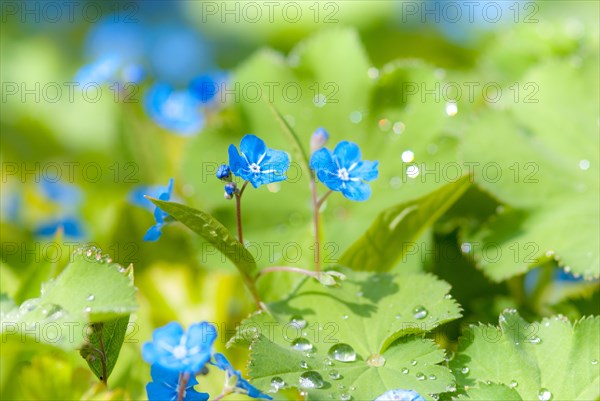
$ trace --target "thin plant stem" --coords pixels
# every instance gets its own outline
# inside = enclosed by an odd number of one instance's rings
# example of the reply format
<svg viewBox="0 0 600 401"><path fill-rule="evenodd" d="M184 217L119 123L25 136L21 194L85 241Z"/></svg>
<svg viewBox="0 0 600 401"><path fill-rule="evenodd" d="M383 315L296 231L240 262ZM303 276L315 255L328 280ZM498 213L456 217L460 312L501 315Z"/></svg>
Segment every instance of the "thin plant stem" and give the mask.
<svg viewBox="0 0 600 401"><path fill-rule="evenodd" d="M327 198L327 197L334 191L330 190L322 196L317 202L318 207L320 208Z"/></svg>
<svg viewBox="0 0 600 401"><path fill-rule="evenodd" d="M313 210L314 238L315 236L315 256L314 260L315 264L315 273L320 274L321 267L320 260L320 225L319 210L320 206L319 204L317 191L316 182L314 175L312 176L310 184L312 196Z"/></svg>
<svg viewBox="0 0 600 401"><path fill-rule="evenodd" d="M287 266L272 266L266 268L262 270L258 273L257 278L269 273L281 271L295 273L304 275L318 279L320 274L319 272L315 272L308 270L300 268Z"/></svg>
<svg viewBox="0 0 600 401"><path fill-rule="evenodd" d="M238 237L239 242L244 246L243 236L241 204L241 198L249 182L245 181L241 188L239 192L235 194L236 202L236 214ZM263 306L260 297L253 278L249 275L242 272L242 276L244 281L250 292L258 308L262 310Z"/></svg>
<svg viewBox="0 0 600 401"><path fill-rule="evenodd" d="M239 242L243 244L243 230L242 226L241 205L241 198L246 187L249 181L245 181L241 188L239 192L235 194L236 202L236 216L237 224L238 238Z"/></svg>
<svg viewBox="0 0 600 401"><path fill-rule="evenodd" d="M177 401L183 401L184 395L185 397L186 388L190 375L188 372L181 372L179 375L179 381L177 390Z"/></svg>

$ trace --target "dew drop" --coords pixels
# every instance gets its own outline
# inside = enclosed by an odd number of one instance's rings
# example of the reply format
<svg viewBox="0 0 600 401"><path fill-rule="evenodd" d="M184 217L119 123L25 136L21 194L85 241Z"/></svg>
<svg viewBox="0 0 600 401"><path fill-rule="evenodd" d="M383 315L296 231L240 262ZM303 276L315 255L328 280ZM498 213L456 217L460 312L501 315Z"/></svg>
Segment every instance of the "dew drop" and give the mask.
<svg viewBox="0 0 600 401"><path fill-rule="evenodd" d="M346 386L342 384L339 384L338 387L338 389L343 390L347 389L346 388Z"/></svg>
<svg viewBox="0 0 600 401"><path fill-rule="evenodd" d="M428 314L428 312L426 308L421 305L417 305L413 310L413 314L415 319L421 319L425 318Z"/></svg>
<svg viewBox="0 0 600 401"><path fill-rule="evenodd" d="M455 392L456 390L456 386L452 385L447 385L446 387L446 391L449 392Z"/></svg>
<svg viewBox="0 0 600 401"><path fill-rule="evenodd" d="M411 165L407 167L406 172L406 173L409 178L415 178L419 175L420 171L418 166L416 165Z"/></svg>
<svg viewBox="0 0 600 401"><path fill-rule="evenodd" d="M540 337L535 337L527 341L528 343L535 344L540 344L541 342L541 341Z"/></svg>
<svg viewBox="0 0 600 401"><path fill-rule="evenodd" d="M512 380L509 385L512 388L514 388L518 386L518 382L514 380Z"/></svg>
<svg viewBox="0 0 600 401"><path fill-rule="evenodd" d="M95 296L93 294L89 294L86 299L88 301L93 301L95 300Z"/></svg>
<svg viewBox="0 0 600 401"><path fill-rule="evenodd" d="M303 369L308 369L309 367L307 362L305 361L301 361L300 363L300 367Z"/></svg>
<svg viewBox="0 0 600 401"><path fill-rule="evenodd" d="M417 361L413 359L411 362L411 364L412 366L416 366L417 365Z"/></svg>
<svg viewBox="0 0 600 401"><path fill-rule="evenodd" d="M402 134L405 130L406 127L404 123L399 121L397 122L395 122L392 127L392 132L393 130L394 134L398 135Z"/></svg>
<svg viewBox="0 0 600 401"><path fill-rule="evenodd" d="M352 396L350 394L346 393L341 393L340 396L340 400L343 401L348 401L352 399Z"/></svg>
<svg viewBox="0 0 600 401"><path fill-rule="evenodd" d="M445 111L448 116L455 116L458 112L458 107L456 103L454 102L447 102L446 104Z"/></svg>
<svg viewBox="0 0 600 401"><path fill-rule="evenodd" d="M325 361L325 365L330 366L334 366L334 364L328 357Z"/></svg>
<svg viewBox="0 0 600 401"><path fill-rule="evenodd" d="M538 394L538 399L541 401L547 401L551 400L552 396L552 394L548 389L544 388L541 388Z"/></svg>
<svg viewBox="0 0 600 401"><path fill-rule="evenodd" d="M346 320L350 317L347 315L343 315L342 318L344 320Z"/></svg>
<svg viewBox="0 0 600 401"><path fill-rule="evenodd" d="M334 344L330 349L328 353L329 357L335 360L342 362L352 362L356 360L356 354L354 350L350 345L343 343Z"/></svg>
<svg viewBox="0 0 600 401"><path fill-rule="evenodd" d="M334 369L330 371L329 370L329 375L330 379L334 380L338 380L342 378L341 374L336 370Z"/></svg>
<svg viewBox="0 0 600 401"><path fill-rule="evenodd" d="M426 379L426 376L422 373L420 372L416 374L416 379L420 381L422 381Z"/></svg>
<svg viewBox="0 0 600 401"><path fill-rule="evenodd" d="M89 307L85 307L84 309L84 312L88 313L91 312L91 307L87 306Z"/></svg>
<svg viewBox="0 0 600 401"><path fill-rule="evenodd" d="M414 159L414 152L410 150L407 150L402 153L401 158L403 162L408 163L412 162Z"/></svg>
<svg viewBox="0 0 600 401"><path fill-rule="evenodd" d="M39 298L34 298L27 300L22 303L19 308L19 314L23 315L28 313L31 312L36 309L39 304L40 300Z"/></svg>
<svg viewBox="0 0 600 401"><path fill-rule="evenodd" d="M386 132L389 131L392 125L391 121L389 119L385 118L384 119L380 119L378 122L378 126L379 128L382 132Z"/></svg>
<svg viewBox="0 0 600 401"><path fill-rule="evenodd" d="M429 380L435 380L437 379L436 375L432 374L428 376Z"/></svg>
<svg viewBox="0 0 600 401"><path fill-rule="evenodd" d="M597 359L593 359L591 362L592 365L596 365L598 364L598 360Z"/></svg>
<svg viewBox="0 0 600 401"><path fill-rule="evenodd" d="M296 350L301 351L313 351L314 347L313 346L308 339L301 337L296 339L291 343L291 347Z"/></svg>
<svg viewBox="0 0 600 401"><path fill-rule="evenodd" d="M469 368L465 366L465 368L464 366L461 370L461 373L466 374L468 374L470 370Z"/></svg>
<svg viewBox="0 0 600 401"><path fill-rule="evenodd" d="M378 354L373 354L367 359L367 363L369 366L376 367L381 367L385 365L386 361L386 360L382 355Z"/></svg>
<svg viewBox="0 0 600 401"><path fill-rule="evenodd" d="M354 386L350 386L349 390L351 391L355 391L356 389L356 387Z"/></svg>
<svg viewBox="0 0 600 401"><path fill-rule="evenodd" d="M327 99L325 95L318 93L320 94L315 95L313 99L313 104L317 107L321 108L325 106L327 102Z"/></svg>
<svg viewBox="0 0 600 401"><path fill-rule="evenodd" d="M286 385L285 381L280 377L276 376L277 377L273 377L271 381L271 387L274 393L278 391Z"/></svg>
<svg viewBox="0 0 600 401"><path fill-rule="evenodd" d="M409 373L409 369L405 367L405 368L402 369L402 373L404 374L408 374Z"/></svg>
<svg viewBox="0 0 600 401"><path fill-rule="evenodd" d="M301 316L295 315L291 317L290 322L291 326L292 326L300 330L305 328L307 325L307 321L303 318Z"/></svg>
<svg viewBox="0 0 600 401"><path fill-rule="evenodd" d="M401 314L397 314L396 316L395 314L395 319L399 320L400 319L402 318Z"/></svg>
<svg viewBox="0 0 600 401"><path fill-rule="evenodd" d="M302 388L314 388L318 389L324 387L324 382L322 376L318 372L314 371L308 371L301 374L299 378L299 383Z"/></svg>
<svg viewBox="0 0 600 401"><path fill-rule="evenodd" d="M446 299L448 299L446 300L452 299L452 295L451 294L447 294L443 297Z"/></svg>
<svg viewBox="0 0 600 401"><path fill-rule="evenodd" d="M352 111L354 112L350 113L350 121L353 123L357 124L361 122L363 117L362 113L359 111Z"/></svg>

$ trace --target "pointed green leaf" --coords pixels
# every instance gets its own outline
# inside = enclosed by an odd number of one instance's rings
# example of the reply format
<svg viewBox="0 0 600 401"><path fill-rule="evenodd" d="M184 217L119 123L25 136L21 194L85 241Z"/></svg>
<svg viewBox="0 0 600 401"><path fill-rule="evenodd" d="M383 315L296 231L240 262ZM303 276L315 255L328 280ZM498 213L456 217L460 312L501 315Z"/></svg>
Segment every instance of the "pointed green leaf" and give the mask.
<svg viewBox="0 0 600 401"><path fill-rule="evenodd" d="M174 202L168 202L150 198L151 201L162 210L185 225L213 245L219 251L232 261L237 268L246 276L251 276L256 270L256 263L252 255L230 232L226 227L208 213Z"/></svg>
<svg viewBox="0 0 600 401"><path fill-rule="evenodd" d="M106 381L110 375L117 361L125 336L128 327L129 319L129 315L120 318L100 323L93 324L87 334L86 342L80 351L81 356L86 360L90 368L99 380Z"/></svg>
<svg viewBox="0 0 600 401"><path fill-rule="evenodd" d="M40 297L27 300L18 307L4 313L4 301L2 305L1 328L4 340L20 341L24 339L56 346L65 349L77 349L84 343L86 329L90 323L101 322L127 316L137 308L134 297L135 293L131 271L124 270L118 265L111 262L107 255L102 255L99 249L93 248L80 249L74 253L72 261L56 279L43 283Z"/></svg>
<svg viewBox="0 0 600 401"><path fill-rule="evenodd" d="M430 226L459 199L470 185L471 176L465 176L460 179L441 188L421 198L392 207L381 213L362 237L358 240L341 256L340 264L351 267L357 270L370 270L385 271L391 269L396 261L404 255L413 243L417 240L424 230Z"/></svg>

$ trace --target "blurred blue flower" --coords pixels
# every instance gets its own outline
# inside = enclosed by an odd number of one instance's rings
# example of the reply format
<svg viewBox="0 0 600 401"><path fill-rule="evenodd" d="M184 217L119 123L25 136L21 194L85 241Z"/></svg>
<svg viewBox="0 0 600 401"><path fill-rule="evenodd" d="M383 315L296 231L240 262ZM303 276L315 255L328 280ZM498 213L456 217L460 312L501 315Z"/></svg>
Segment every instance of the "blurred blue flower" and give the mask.
<svg viewBox="0 0 600 401"><path fill-rule="evenodd" d="M157 124L166 129L185 136L197 133L204 126L204 116L201 108L202 104L191 91L187 89L181 90L175 90L171 85L164 83L155 83L144 96L144 106L147 113Z"/></svg>
<svg viewBox="0 0 600 401"><path fill-rule="evenodd" d="M216 173L216 177L221 180L228 181L232 180L231 179L231 170L229 166L225 164L223 164L218 167L218 169Z"/></svg>
<svg viewBox="0 0 600 401"><path fill-rule="evenodd" d="M235 370L225 356L219 353L214 353L214 365L226 372L228 384L231 378L235 378L233 391L236 393L244 394L252 398L260 398L270 400L273 398L268 395L263 393L243 378L241 373L239 370Z"/></svg>
<svg viewBox="0 0 600 401"><path fill-rule="evenodd" d="M316 173L320 181L330 189L334 191L341 191L344 196L350 200L361 201L367 200L371 194L371 187L366 183L377 178L378 174L378 161L371 161L361 160L361 153L359 147L354 143L346 141L341 141L336 147L333 152L326 148L322 148L313 154L310 161L310 166Z"/></svg>
<svg viewBox="0 0 600 401"><path fill-rule="evenodd" d="M324 147L329 138L329 134L328 133L324 128L320 127L321 128L317 128L311 137L310 143L311 149L311 153L313 153L318 150Z"/></svg>
<svg viewBox="0 0 600 401"><path fill-rule="evenodd" d="M223 71L214 71L210 73L206 73L196 77L189 83L189 88L196 98L203 103L207 103L215 99L216 95L221 87L226 84L229 75Z"/></svg>
<svg viewBox="0 0 600 401"><path fill-rule="evenodd" d="M58 231L62 230L63 236L71 238L82 238L85 234L81 223L78 218L71 216L67 216L59 219L51 220L40 225L35 231L35 235L42 237L54 237Z"/></svg>
<svg viewBox="0 0 600 401"><path fill-rule="evenodd" d="M211 358L212 347L217 335L216 328L211 324L204 322L192 324L186 332L178 322L171 322L164 326L153 331L153 341L144 344L142 350L143 359L147 362L153 364L157 364L163 368L177 372L186 372L193 375L200 371Z"/></svg>
<svg viewBox="0 0 600 401"><path fill-rule="evenodd" d="M414 390L394 389L386 392L375 399L374 401L426 401L425 398L415 391Z"/></svg>
<svg viewBox="0 0 600 401"><path fill-rule="evenodd" d="M162 228L167 222L168 214L157 207L155 207L154 212L154 216L156 224L149 228L146 233L143 239L145 241L154 241L158 240L162 233ZM158 200L169 201L172 193L174 180L171 178L168 185L166 191L161 193L158 198Z"/></svg>
<svg viewBox="0 0 600 401"><path fill-rule="evenodd" d="M78 206L82 200L81 190L76 185L66 184L58 180L51 180L44 176L40 182L40 188L45 197L52 201L53 201L65 208L70 208Z"/></svg>
<svg viewBox="0 0 600 401"><path fill-rule="evenodd" d="M204 72L214 68L213 61L214 57L212 49L208 42L201 37L199 33L181 22L170 23L154 26L149 36L151 44L148 55L149 61L153 74L158 81L165 81L177 86L187 85L193 78Z"/></svg>
<svg viewBox="0 0 600 401"><path fill-rule="evenodd" d="M254 135L248 134L242 138L240 146L241 157L233 143L229 148L229 161L230 167L234 175L238 176L248 181L256 188L262 185L282 181L286 179L285 173L290 165L290 159L286 152L278 150L268 149L263 141Z"/></svg>
<svg viewBox="0 0 600 401"><path fill-rule="evenodd" d="M158 364L154 364L151 368L151 377L154 380L146 385L146 389L149 401L158 401L177 400L178 395L180 388L180 373L164 368ZM192 388L199 383L194 375L190 375L183 391L183 401L207 401L210 394L198 392Z"/></svg>
<svg viewBox="0 0 600 401"><path fill-rule="evenodd" d="M133 23L117 15L109 15L93 27L89 32L86 42L86 52L88 59L92 60L89 64L85 65L76 73L75 80L82 86L90 83L105 84L132 82L133 83L141 82L145 75L142 65L144 61L147 46L145 37L146 29L140 22Z"/></svg>

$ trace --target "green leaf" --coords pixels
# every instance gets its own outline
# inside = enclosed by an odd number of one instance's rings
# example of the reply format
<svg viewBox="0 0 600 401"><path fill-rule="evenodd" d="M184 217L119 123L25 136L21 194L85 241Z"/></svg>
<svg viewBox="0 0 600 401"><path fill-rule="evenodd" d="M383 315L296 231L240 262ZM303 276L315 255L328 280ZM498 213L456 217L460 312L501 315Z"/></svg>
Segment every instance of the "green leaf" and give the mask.
<svg viewBox="0 0 600 401"><path fill-rule="evenodd" d="M598 149L600 145L597 123L599 103L599 94L589 88L598 87L598 55L586 54L579 63L563 60L553 60L532 69L522 80L529 83L528 93L538 90L530 100L503 104L501 109L490 107L480 114L466 131L463 146L465 160L479 163L474 171L475 180L484 189L508 206L496 214L477 232L465 235L463 241L471 243L472 255L486 274L497 282L521 274L551 258L556 259L562 267L576 274L594 278L600 277L600 235L596 224L599 218L600 186Z"/></svg>
<svg viewBox="0 0 600 401"><path fill-rule="evenodd" d="M460 395L456 400L489 401L497 400L508 401L521 401L522 399L518 392L513 388L511 388L502 384L494 383L483 383L478 387L470 388L465 395Z"/></svg>
<svg viewBox="0 0 600 401"><path fill-rule="evenodd" d="M388 388L412 388L423 394L440 393L453 385L453 379L446 367L436 365L444 360L444 353L433 341L416 337L460 316L460 308L448 295L449 286L430 275L420 274L394 275L387 273L369 273L340 269L347 277L340 287L324 287L315 280L307 279L284 301L269 304L270 313L258 313L243 322L236 337L232 339L231 344L251 343L250 377L259 388L270 389L273 378L280 377L290 386L308 391L309 399L338 399L344 391L356 399L373 399ZM324 386L319 389L306 389L300 387L300 376L308 371L315 371L323 378ZM345 343L355 351L355 361L343 362L329 356L331 348ZM299 340L304 343L305 349L300 350L292 346ZM420 372L426 377L423 381L416 377ZM336 380L333 370L342 376ZM308 365L307 369L302 367L303 360Z"/></svg>
<svg viewBox="0 0 600 401"><path fill-rule="evenodd" d="M96 323L92 325L88 333L86 343L80 351L81 356L86 360L90 368L99 380L106 382L112 371L118 358L125 336L128 327L129 319L129 315L124 317L100 323Z"/></svg>
<svg viewBox="0 0 600 401"><path fill-rule="evenodd" d="M560 315L530 324L522 319L514 310L508 309L500 317L500 327L481 325L469 328L459 342L459 350L451 365L458 383L463 386L468 386L467 393L474 399L501 400L521 398L507 398L507 390L498 386L487 388L481 383L489 382L501 384L514 389L523 400L541 399L539 394L548 391L552 400L592 400L600 397L600 370L597 363L600 358L600 317L585 318L573 324ZM481 388L476 391L473 387Z"/></svg>
<svg viewBox="0 0 600 401"><path fill-rule="evenodd" d="M256 270L256 263L251 253L230 233L228 229L217 220L207 213L178 203L162 201L157 199L148 198L158 207L202 237L233 262L243 275L247 276L252 276Z"/></svg>
<svg viewBox="0 0 600 401"><path fill-rule="evenodd" d="M27 300L18 307L4 313L4 305L8 305L8 301L2 300L2 323L3 339L18 341L24 338L69 350L78 348L84 343L86 328L89 323L101 322L126 316L137 309L134 297L135 291L131 269L125 270L118 265L111 262L107 255L102 255L99 249L94 247L78 249L73 255L72 261L56 279L46 282L42 286L40 297Z"/></svg>
<svg viewBox="0 0 600 401"><path fill-rule="evenodd" d="M372 270L383 271L391 269L396 261L403 256L412 244L416 241L426 228L430 226L461 197L470 184L471 176L464 176L458 180L443 187L421 198L392 207L381 213L362 237L357 241L341 256L340 264L351 267L357 270Z"/></svg>

